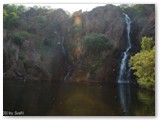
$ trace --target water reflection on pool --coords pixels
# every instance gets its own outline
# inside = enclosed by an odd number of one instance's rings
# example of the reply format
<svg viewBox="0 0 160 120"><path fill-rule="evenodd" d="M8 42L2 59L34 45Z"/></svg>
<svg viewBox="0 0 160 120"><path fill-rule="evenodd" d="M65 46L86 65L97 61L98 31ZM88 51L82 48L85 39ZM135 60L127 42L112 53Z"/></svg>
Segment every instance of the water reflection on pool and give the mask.
<svg viewBox="0 0 160 120"><path fill-rule="evenodd" d="M43 80L39 81L26 81L26 82L14 80L6 80L3 87L4 91L4 100L3 107L4 111L24 111L24 115L85 115L89 116L96 115L108 116L135 115L155 115L155 97L154 93L144 90L139 89L129 84L109 84L111 85L92 83L55 83Z"/></svg>

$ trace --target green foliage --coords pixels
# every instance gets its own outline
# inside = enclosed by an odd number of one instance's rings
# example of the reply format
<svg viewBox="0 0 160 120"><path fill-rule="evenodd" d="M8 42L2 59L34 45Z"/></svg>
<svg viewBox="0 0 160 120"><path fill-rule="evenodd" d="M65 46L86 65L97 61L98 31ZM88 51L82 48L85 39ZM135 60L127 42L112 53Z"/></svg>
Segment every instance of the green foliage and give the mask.
<svg viewBox="0 0 160 120"><path fill-rule="evenodd" d="M24 6L20 6L13 4L4 4L3 7L3 16L4 28L6 28L10 29L17 26L18 25L18 21L20 17L21 14L25 11L25 7Z"/></svg>
<svg viewBox="0 0 160 120"><path fill-rule="evenodd" d="M8 29L7 31L7 29L3 29L3 38L6 38L7 36Z"/></svg>
<svg viewBox="0 0 160 120"><path fill-rule="evenodd" d="M118 6L123 10L127 9L129 6L130 8L130 4L122 4Z"/></svg>
<svg viewBox="0 0 160 120"><path fill-rule="evenodd" d="M28 60L24 60L24 64L26 68L31 68L32 66L32 62Z"/></svg>
<svg viewBox="0 0 160 120"><path fill-rule="evenodd" d="M145 15L145 9L146 11L145 5L139 4L135 4L137 5L133 5L131 6L134 11L139 15Z"/></svg>
<svg viewBox="0 0 160 120"><path fill-rule="evenodd" d="M89 53L94 54L98 54L103 51L107 49L108 49L112 48L111 44L106 43L108 42L108 39L105 35L101 34L97 34L95 33L87 36L84 36L84 42L87 49Z"/></svg>
<svg viewBox="0 0 160 120"><path fill-rule="evenodd" d="M151 38L143 37L142 39L141 50L150 50L152 46L153 38Z"/></svg>
<svg viewBox="0 0 160 120"><path fill-rule="evenodd" d="M13 35L13 39L12 37L14 43L17 45L21 45L24 39L26 39L31 35L29 33L25 31L20 31L22 32L17 32Z"/></svg>
<svg viewBox="0 0 160 120"><path fill-rule="evenodd" d="M90 74L92 74L99 68L103 65L102 61L99 60L94 63L95 64L90 65L89 70Z"/></svg>
<svg viewBox="0 0 160 120"><path fill-rule="evenodd" d="M17 45L21 45L21 37L18 35L16 33L13 37L13 42Z"/></svg>
<svg viewBox="0 0 160 120"><path fill-rule="evenodd" d="M43 43L44 43L45 46L52 47L53 44L51 40L45 39Z"/></svg>
<svg viewBox="0 0 160 120"><path fill-rule="evenodd" d="M59 33L63 31L61 29L63 22L59 20L62 15L56 13L56 9L55 11L52 9L47 7L33 6L35 7L25 8L24 6L13 4L4 4L3 7L3 12L4 34L4 40L5 40L9 39L6 37L9 36L12 38L12 42L17 45L21 45L22 44L24 40L31 39L36 43L35 46L44 49L54 47L57 42L58 41L54 38L58 36L53 33L55 32ZM34 39L37 37L38 37L38 39Z"/></svg>
<svg viewBox="0 0 160 120"><path fill-rule="evenodd" d="M47 17L45 16L41 16L43 17L39 17L36 21L35 26L37 29L43 29L45 26L47 22Z"/></svg>
<svg viewBox="0 0 160 120"><path fill-rule="evenodd" d="M74 22L76 22L71 24L73 24L72 27L73 31L76 32L80 32L82 30L82 26L81 19L83 18L77 19L75 17L74 21L75 20ZM73 19L72 17L71 19ZM78 22L77 23L77 21L78 21Z"/></svg>
<svg viewBox="0 0 160 120"><path fill-rule="evenodd" d="M74 25L73 28L74 31L79 31L83 28L79 25Z"/></svg>
<svg viewBox="0 0 160 120"><path fill-rule="evenodd" d="M143 46L141 51L135 55L131 57L130 61L131 69L134 70L135 70L134 75L136 75L138 78L138 82L140 86L145 88L154 90L155 88L155 47L151 48L152 38L150 38L144 37L141 44L143 45L141 46Z"/></svg>
<svg viewBox="0 0 160 120"><path fill-rule="evenodd" d="M21 51L19 54L19 58L20 60L24 60L24 55Z"/></svg>
<svg viewBox="0 0 160 120"><path fill-rule="evenodd" d="M121 4L120 7L123 11L123 12L132 14L133 16L137 18L145 16L147 14L148 14L147 8L148 9L147 7L149 6L142 4L128 4L130 5L126 4Z"/></svg>
<svg viewBox="0 0 160 120"><path fill-rule="evenodd" d="M13 48L5 44L3 46L4 51L6 51L12 55L13 56L14 55L16 51L15 48Z"/></svg>

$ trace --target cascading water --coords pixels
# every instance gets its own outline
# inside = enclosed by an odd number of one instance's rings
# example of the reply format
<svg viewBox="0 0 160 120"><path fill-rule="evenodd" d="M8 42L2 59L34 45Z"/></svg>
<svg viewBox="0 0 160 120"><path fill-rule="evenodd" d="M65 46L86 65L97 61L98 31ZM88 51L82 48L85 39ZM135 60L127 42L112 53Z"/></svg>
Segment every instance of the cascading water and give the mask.
<svg viewBox="0 0 160 120"><path fill-rule="evenodd" d="M61 41L61 45L62 51L64 55L65 56L66 56L66 52L64 46L64 37L62 37Z"/></svg>
<svg viewBox="0 0 160 120"><path fill-rule="evenodd" d="M66 56L66 51L64 45L64 37L62 36L61 42L61 46L64 57L65 66L66 70L65 69L66 74L64 78L64 81L66 81L66 80L69 76L71 69L71 67L68 63L66 59L67 55Z"/></svg>
<svg viewBox="0 0 160 120"><path fill-rule="evenodd" d="M129 79L130 71L128 64L129 58L129 50L130 50L132 46L131 45L130 33L130 29L131 21L127 14L123 14L125 15L126 28L127 34L127 47L123 54L123 56L121 61L119 74L118 79L118 83L122 83L123 84L118 84L119 97L121 108L126 116L127 115L130 113L130 103L131 99L130 95L131 97L130 92L131 94L130 88L130 84L126 84L124 83L129 83Z"/></svg>
<svg viewBox="0 0 160 120"><path fill-rule="evenodd" d="M130 32L130 28L131 22L132 22L127 14L123 14L125 15L125 20L127 27L126 25L127 35L127 41L128 41L126 50L125 51L123 54L122 60L121 61L119 74L118 79L118 83L129 83L129 78L130 72L128 64L129 56L129 50L130 50L132 46L131 45Z"/></svg>

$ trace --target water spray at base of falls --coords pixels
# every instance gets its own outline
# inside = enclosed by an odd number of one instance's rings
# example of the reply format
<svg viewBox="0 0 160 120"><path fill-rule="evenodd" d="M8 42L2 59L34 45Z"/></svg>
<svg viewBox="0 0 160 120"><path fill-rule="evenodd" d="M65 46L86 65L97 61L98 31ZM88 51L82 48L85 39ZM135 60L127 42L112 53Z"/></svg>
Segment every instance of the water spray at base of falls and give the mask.
<svg viewBox="0 0 160 120"><path fill-rule="evenodd" d="M120 65L120 69L118 79L118 83L129 83L130 70L129 67L128 63L129 59L129 50L131 49L132 45L131 46L130 32L131 24L132 22L127 14L123 14L125 15L126 28L127 34L127 47L125 51L124 50L123 55Z"/></svg>

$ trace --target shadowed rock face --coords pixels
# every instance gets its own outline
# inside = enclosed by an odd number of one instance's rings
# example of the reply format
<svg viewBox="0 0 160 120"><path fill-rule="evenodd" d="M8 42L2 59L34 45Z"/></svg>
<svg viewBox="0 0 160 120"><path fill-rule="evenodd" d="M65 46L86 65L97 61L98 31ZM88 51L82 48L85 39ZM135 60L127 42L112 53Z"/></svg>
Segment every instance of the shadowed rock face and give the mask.
<svg viewBox="0 0 160 120"><path fill-rule="evenodd" d="M133 50L132 48L133 54L136 54L134 53L140 50L140 46L142 38L142 37L146 36L149 37L153 37L154 41L155 39L155 5L153 4L148 4L144 6L145 11L144 15L141 15L137 16L136 13L133 13L129 11L126 11L126 13L130 16L132 20L131 33L131 37L133 45Z"/></svg>
<svg viewBox="0 0 160 120"><path fill-rule="evenodd" d="M116 6L110 5L106 5L106 6L94 8L92 11L85 13L84 12L85 24L85 34L98 33L102 33L106 35L111 41L115 47L119 47L119 42L120 42L123 35L123 33L125 25L123 14L120 8Z"/></svg>

